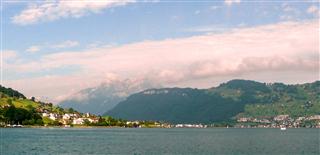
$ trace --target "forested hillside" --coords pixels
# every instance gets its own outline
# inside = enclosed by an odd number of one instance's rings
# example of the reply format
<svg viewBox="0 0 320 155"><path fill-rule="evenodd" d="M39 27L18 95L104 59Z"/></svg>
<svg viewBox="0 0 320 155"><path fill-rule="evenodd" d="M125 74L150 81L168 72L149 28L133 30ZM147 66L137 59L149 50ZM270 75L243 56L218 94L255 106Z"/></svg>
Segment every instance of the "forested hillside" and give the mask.
<svg viewBox="0 0 320 155"><path fill-rule="evenodd" d="M231 120L237 116L247 116L260 117L275 116L281 114L287 114L294 117L318 114L320 114L320 82L318 81L312 83L293 85L288 85L280 83L267 84L248 80L233 80L215 87L208 89L176 88L150 89L130 96L124 101L120 103L113 109L107 112L106 114L114 117L132 120L157 120L166 121L174 123L207 123Z"/></svg>

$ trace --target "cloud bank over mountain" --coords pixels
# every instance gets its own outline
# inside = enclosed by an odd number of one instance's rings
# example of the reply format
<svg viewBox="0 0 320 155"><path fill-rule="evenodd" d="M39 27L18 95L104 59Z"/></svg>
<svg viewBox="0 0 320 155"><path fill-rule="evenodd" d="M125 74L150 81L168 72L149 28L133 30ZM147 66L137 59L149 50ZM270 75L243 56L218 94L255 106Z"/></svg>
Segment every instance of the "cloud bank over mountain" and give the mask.
<svg viewBox="0 0 320 155"><path fill-rule="evenodd" d="M84 113L88 112L100 115L111 109L115 106L120 102L126 99L129 95L151 88L158 88L161 86L154 83L144 79L140 79L130 80L128 79L124 80L114 79L105 82L96 87L91 88L87 88L76 93L66 97L63 101L59 103L60 106L68 108L73 108L79 111Z"/></svg>
<svg viewBox="0 0 320 155"><path fill-rule="evenodd" d="M27 94L41 94L42 90L51 89L50 97L57 99L59 95L72 92L74 93L78 90L96 85L110 78L110 74L114 78L143 78L158 82L165 86L213 86L213 82L217 83L236 77L246 78L260 80L269 82L274 80L291 83L311 81L318 79L319 63L319 25L318 20L311 20L301 22L284 22L261 26L234 29L225 32L182 38L161 40L157 41L150 40L113 47L106 47L104 46L76 51L67 51L44 55L38 61L27 61L17 55L14 61L5 61L4 64L8 70L13 70L18 73L33 72L40 72L44 70L51 70L73 66L77 66L78 70L71 74L63 75L56 75L15 80L6 81L7 85L23 90ZM38 83L31 90L27 85ZM294 77L299 75L298 81L294 78L288 80L287 77ZM200 85L199 79L204 84ZM263 78L266 74L269 78Z"/></svg>

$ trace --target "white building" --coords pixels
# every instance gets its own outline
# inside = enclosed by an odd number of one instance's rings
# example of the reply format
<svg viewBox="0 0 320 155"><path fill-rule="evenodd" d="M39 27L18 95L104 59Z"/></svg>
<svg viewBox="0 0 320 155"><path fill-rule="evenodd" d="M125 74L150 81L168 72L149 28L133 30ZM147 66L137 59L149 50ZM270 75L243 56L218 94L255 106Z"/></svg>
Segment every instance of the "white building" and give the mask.
<svg viewBox="0 0 320 155"><path fill-rule="evenodd" d="M281 121L289 119L289 115L279 115L273 118L275 119L273 120L277 121Z"/></svg>
<svg viewBox="0 0 320 155"><path fill-rule="evenodd" d="M314 116L310 116L309 119L310 120L320 120L320 115L312 115Z"/></svg>
<svg viewBox="0 0 320 155"><path fill-rule="evenodd" d="M57 119L57 114L51 113L50 112L49 117L50 119L55 120Z"/></svg>
<svg viewBox="0 0 320 155"><path fill-rule="evenodd" d="M62 118L68 120L66 119L70 119L72 117L68 114L64 114Z"/></svg>
<svg viewBox="0 0 320 155"><path fill-rule="evenodd" d="M43 118L44 117L48 117L50 115L47 113L42 113Z"/></svg>
<svg viewBox="0 0 320 155"><path fill-rule="evenodd" d="M298 121L302 121L306 119L305 117L298 117L297 119Z"/></svg>
<svg viewBox="0 0 320 155"><path fill-rule="evenodd" d="M91 115L91 114L87 112L85 115L85 117L90 117Z"/></svg>
<svg viewBox="0 0 320 155"><path fill-rule="evenodd" d="M77 118L73 120L72 124L80 125L84 123L84 119L82 118Z"/></svg>
<svg viewBox="0 0 320 155"><path fill-rule="evenodd" d="M98 121L99 120L95 119L88 118L87 120L91 123L97 123Z"/></svg>
<svg viewBox="0 0 320 155"><path fill-rule="evenodd" d="M251 120L251 118L242 117L237 120L239 122L247 122Z"/></svg>
<svg viewBox="0 0 320 155"><path fill-rule="evenodd" d="M139 121L127 121L126 123L127 125L132 124L139 124Z"/></svg>

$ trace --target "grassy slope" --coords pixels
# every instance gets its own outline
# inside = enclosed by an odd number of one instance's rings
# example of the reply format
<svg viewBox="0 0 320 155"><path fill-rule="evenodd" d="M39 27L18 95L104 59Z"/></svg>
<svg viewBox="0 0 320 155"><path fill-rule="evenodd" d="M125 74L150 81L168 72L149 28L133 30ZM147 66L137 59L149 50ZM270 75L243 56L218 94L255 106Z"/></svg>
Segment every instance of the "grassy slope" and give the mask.
<svg viewBox="0 0 320 155"><path fill-rule="evenodd" d="M9 98L10 99L12 100L12 104L16 107L19 108L23 108L27 109L28 106L31 106L35 108L39 107L39 103L37 103L27 99L16 99L9 97L2 97L4 98L0 98L0 106L6 105L9 103L7 102Z"/></svg>

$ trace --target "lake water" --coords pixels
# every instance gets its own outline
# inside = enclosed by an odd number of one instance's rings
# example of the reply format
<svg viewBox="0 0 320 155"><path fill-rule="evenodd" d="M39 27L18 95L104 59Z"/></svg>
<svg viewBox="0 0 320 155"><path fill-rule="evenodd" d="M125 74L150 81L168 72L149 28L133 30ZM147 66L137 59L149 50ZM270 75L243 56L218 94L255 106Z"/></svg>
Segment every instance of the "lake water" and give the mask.
<svg viewBox="0 0 320 155"><path fill-rule="evenodd" d="M236 129L230 128L226 129L222 128L192 129L175 128L173 129L134 129L112 128L78 129L74 128L64 129L59 128L49 129L14 128L10 129L2 128L0 138L1 138L0 153L2 155L38 154L42 155L57 154L67 155L71 154L78 155L97 154L95 155L112 154L145 154L149 155L156 154L193 154L242 155L246 154L259 155L267 154L284 155L304 155L316 155L320 154L319 148L320 134L320 129L287 129L287 131L280 131L280 129Z"/></svg>

